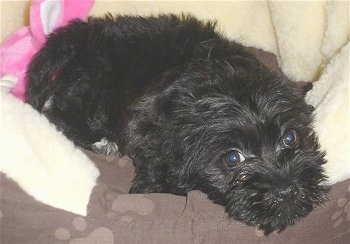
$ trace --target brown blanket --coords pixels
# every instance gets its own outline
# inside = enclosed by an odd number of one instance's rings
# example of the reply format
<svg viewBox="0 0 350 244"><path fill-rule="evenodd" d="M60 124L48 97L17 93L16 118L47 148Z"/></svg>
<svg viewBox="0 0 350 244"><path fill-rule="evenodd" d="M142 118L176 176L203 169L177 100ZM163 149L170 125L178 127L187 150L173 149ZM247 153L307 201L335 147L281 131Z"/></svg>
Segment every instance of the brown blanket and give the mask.
<svg viewBox="0 0 350 244"><path fill-rule="evenodd" d="M15 182L0 174L1 191L0 200L0 243L91 243L328 243L350 243L350 179L334 184L327 203L317 208L309 215L279 234L273 233L266 238L257 228L247 226L239 222L227 219L226 215L222 207L209 201L203 193L196 191L191 192L185 197L168 194L159 194L133 195L127 194L134 173L132 163L128 157L116 158L86 152L91 159L95 162L101 173L90 200L87 217L83 217L39 203L22 191Z"/></svg>

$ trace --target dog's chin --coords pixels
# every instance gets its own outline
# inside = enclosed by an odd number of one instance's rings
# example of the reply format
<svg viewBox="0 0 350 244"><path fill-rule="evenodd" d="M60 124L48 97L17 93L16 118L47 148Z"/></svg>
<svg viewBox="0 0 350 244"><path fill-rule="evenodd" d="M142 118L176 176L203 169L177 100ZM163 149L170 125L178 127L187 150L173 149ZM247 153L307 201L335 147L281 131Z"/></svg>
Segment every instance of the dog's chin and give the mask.
<svg viewBox="0 0 350 244"><path fill-rule="evenodd" d="M250 211L251 218L248 223L256 226L260 229L264 231L265 235L267 235L274 231L280 232L284 230L287 226L295 224L299 218L304 217L310 213L313 210L314 206L312 203L296 199L297 200L287 200L280 202L274 199L270 199L264 202L255 204L252 208L246 211Z"/></svg>
<svg viewBox="0 0 350 244"><path fill-rule="evenodd" d="M256 226L263 231L267 235L275 231L280 232L284 230L287 226L295 224L299 219L306 216L313 210L315 206L322 204L327 198L328 187L324 186L317 186L318 189L314 190L310 196L307 192L300 192L295 195L292 194L287 197L286 196L280 197L280 194L276 194L276 192L254 193L244 194L235 198L239 199L239 207L237 202L226 205L226 210L231 218L242 221L249 225Z"/></svg>

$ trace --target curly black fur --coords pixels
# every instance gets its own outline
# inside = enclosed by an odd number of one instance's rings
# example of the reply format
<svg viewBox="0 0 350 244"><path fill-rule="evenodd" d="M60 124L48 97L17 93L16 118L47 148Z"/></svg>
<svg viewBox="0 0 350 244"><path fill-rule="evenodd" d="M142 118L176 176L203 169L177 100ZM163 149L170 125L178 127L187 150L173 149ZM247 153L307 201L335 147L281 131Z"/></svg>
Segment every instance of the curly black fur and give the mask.
<svg viewBox="0 0 350 244"><path fill-rule="evenodd" d="M204 22L190 16L161 15L156 17L125 16L98 18L89 18L87 22L77 20L54 32L48 39L46 44L34 58L28 70L29 84L28 91L29 101L37 110L42 111L69 138L83 148L93 149L99 141L118 143L120 153L126 153L133 157L136 173L130 193L165 192L182 195L192 190L201 190L213 201L224 206L230 217L261 228L267 233L276 230L280 231L300 217L306 216L314 207L326 199L327 188L322 185L326 178L322 166L325 160L312 127L312 108L305 103L303 93L284 75L271 72L239 44L228 40L215 30L215 22Z"/></svg>

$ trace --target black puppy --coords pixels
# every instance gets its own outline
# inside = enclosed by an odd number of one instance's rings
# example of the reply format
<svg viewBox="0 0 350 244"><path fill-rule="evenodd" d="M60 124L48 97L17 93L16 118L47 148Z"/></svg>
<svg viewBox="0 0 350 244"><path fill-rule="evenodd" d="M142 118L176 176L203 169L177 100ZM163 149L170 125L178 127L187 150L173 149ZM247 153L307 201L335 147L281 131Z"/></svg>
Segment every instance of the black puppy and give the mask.
<svg viewBox="0 0 350 244"><path fill-rule="evenodd" d="M126 153L133 157L136 174L130 193L165 192L182 195L192 190L202 190L213 201L224 206L230 217L261 228L267 233L276 230L280 231L311 211L313 207L326 199L327 188L322 185L326 178L322 166L325 162L324 154L319 151L319 145L312 127L312 108L305 103L304 96L285 75L272 73L239 44L231 42L216 31L214 22L202 22L191 16L162 15L157 17L107 16L103 18L89 18L87 22L76 21L54 32L48 39L46 44L35 57L28 70L29 84L29 101L36 109L45 113L51 122L78 146L111 154Z"/></svg>

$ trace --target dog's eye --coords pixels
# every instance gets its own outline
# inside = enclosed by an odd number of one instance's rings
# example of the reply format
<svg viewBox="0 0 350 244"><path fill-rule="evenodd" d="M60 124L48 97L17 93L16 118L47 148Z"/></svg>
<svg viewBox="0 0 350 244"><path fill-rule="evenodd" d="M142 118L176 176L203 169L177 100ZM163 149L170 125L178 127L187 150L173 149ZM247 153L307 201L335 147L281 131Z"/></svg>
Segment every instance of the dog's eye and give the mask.
<svg viewBox="0 0 350 244"><path fill-rule="evenodd" d="M293 130L289 130L291 131L287 131L283 136L282 141L284 146L288 148L293 148L298 147L299 143L299 137L297 133Z"/></svg>
<svg viewBox="0 0 350 244"><path fill-rule="evenodd" d="M229 151L226 155L225 161L229 167L230 166L231 166L244 161L245 159L245 157L237 150L233 150Z"/></svg>

